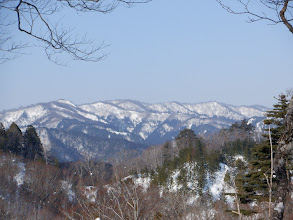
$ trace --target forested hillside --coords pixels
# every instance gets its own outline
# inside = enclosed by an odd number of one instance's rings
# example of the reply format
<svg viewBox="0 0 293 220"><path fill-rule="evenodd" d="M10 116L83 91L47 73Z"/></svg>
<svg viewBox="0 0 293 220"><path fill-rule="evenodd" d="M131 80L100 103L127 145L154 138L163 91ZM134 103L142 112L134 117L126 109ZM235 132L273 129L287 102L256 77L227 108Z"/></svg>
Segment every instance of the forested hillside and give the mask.
<svg viewBox="0 0 293 220"><path fill-rule="evenodd" d="M182 129L173 140L167 141L163 144L151 146L140 153L120 152L120 157L112 157L106 162L94 160L90 156L84 157L83 161L69 162L63 162L46 153L34 126L29 125L23 133L14 122L7 129L1 124L0 135L0 219L134 219L183 219L187 220L200 219L292 219L293 201L292 197L293 145L293 98L289 104L289 98L281 94L277 99L277 103L266 114L264 135L260 137L258 129L245 119L234 122L229 127L220 129L216 132L202 135L189 128Z"/></svg>

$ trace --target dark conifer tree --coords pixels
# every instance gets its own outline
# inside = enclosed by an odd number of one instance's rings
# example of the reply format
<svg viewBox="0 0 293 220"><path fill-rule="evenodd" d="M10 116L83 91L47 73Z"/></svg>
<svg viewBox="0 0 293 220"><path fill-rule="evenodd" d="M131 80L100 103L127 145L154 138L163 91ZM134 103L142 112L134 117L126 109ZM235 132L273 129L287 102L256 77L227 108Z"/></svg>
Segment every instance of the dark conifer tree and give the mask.
<svg viewBox="0 0 293 220"><path fill-rule="evenodd" d="M279 139L284 132L285 126L284 119L287 112L287 109L289 105L289 101L284 94L280 94L278 98L275 98L279 101L277 103L273 105L274 109L266 112L268 113L265 115L268 117L265 121L264 119L264 124L268 125L270 126L272 142L273 145L277 145ZM268 135L265 135L263 136L268 138ZM269 130L267 129L266 129L267 131Z"/></svg>
<svg viewBox="0 0 293 220"><path fill-rule="evenodd" d="M0 149L3 150L5 149L7 142L7 135L5 129L5 128L1 122L0 125Z"/></svg>
<svg viewBox="0 0 293 220"><path fill-rule="evenodd" d="M176 140L183 139L188 140L192 140L196 138L196 136L193 130L189 129L185 128L187 129L182 130L176 138Z"/></svg>
<svg viewBox="0 0 293 220"><path fill-rule="evenodd" d="M21 154L23 146L23 138L22 133L18 126L13 122L9 128L6 132L7 136L7 144L5 148L4 147L4 151L7 151L16 154Z"/></svg>
<svg viewBox="0 0 293 220"><path fill-rule="evenodd" d="M43 148L40 140L35 129L32 125L29 125L26 130L25 134L24 135L24 148L22 154L25 158L33 160L42 159L43 157Z"/></svg>
<svg viewBox="0 0 293 220"><path fill-rule="evenodd" d="M206 179L206 174L207 166L208 164L206 160L207 158L207 153L205 147L205 146L201 140L201 139L196 136L193 130L189 129L183 129L176 138L176 142L179 147L179 149L181 148L180 152L179 153L179 163L183 165L186 161L187 162L195 161L197 165L196 164L196 169L198 173L198 192L201 196L202 194Z"/></svg>
<svg viewBox="0 0 293 220"><path fill-rule="evenodd" d="M253 130L253 126L252 125L248 123L247 119L244 119L239 122L236 122L231 125L229 129L231 131L236 130L240 130L244 132L249 132Z"/></svg>
<svg viewBox="0 0 293 220"><path fill-rule="evenodd" d="M270 158L271 150L269 136L268 134L264 134L265 140L260 144L252 147L252 154L253 158L250 164L250 172L245 175L244 187L246 192L246 197L248 201L252 201L253 199L262 200L267 200L268 194L268 188L267 181L264 174L270 177L271 171L271 156ZM288 101L285 95L281 94L277 99L278 103L274 105L274 109L267 112L267 118L263 123L270 126L273 148L273 153L275 153L277 147L278 141L284 131L284 124L283 120L286 114L288 106Z"/></svg>
<svg viewBox="0 0 293 220"><path fill-rule="evenodd" d="M170 142L167 141L164 145L163 147L162 154L162 160L164 161L162 161L164 165L168 166L168 162L172 159L171 150L171 146Z"/></svg>

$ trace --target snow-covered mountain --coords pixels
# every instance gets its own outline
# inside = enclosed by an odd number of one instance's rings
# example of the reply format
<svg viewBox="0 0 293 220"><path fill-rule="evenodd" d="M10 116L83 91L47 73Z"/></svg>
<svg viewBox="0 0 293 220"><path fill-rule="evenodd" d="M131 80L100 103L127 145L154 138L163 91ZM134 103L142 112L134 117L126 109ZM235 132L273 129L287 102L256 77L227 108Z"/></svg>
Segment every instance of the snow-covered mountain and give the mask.
<svg viewBox="0 0 293 220"><path fill-rule="evenodd" d="M13 121L23 129L28 125L34 125L38 130L44 146L61 160L77 160L91 152L93 156L99 159L106 159L113 156L116 153L131 149L135 150L142 149L151 144L157 144L172 139L184 128L189 128L194 130L196 134L210 133L229 126L235 122L247 118L255 127L260 127L265 112L268 108L261 106L236 106L215 102L210 102L195 104L185 104L177 102L171 102L152 104L129 100L102 101L90 104L76 105L66 100L59 100L54 102L42 103L17 109L0 112L0 121L8 128Z"/></svg>

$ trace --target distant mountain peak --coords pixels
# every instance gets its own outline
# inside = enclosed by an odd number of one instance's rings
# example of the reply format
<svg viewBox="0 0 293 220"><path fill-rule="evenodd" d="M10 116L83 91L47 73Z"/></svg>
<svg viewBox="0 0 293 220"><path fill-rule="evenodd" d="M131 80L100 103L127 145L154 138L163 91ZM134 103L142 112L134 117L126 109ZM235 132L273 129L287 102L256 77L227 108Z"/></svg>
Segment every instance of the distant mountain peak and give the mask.
<svg viewBox="0 0 293 220"><path fill-rule="evenodd" d="M75 155L81 153L91 146L93 151L94 147L99 145L96 143L97 137L105 148L102 152L109 147L116 141L114 145L118 146L117 140L122 141L119 146L136 146L162 143L167 140L171 140L178 135L180 130L187 128L194 130L196 134L202 134L214 132L222 128L227 128L233 123L241 120L245 118L254 126L261 127L265 112L268 108L261 106L237 106L216 102L215 101L193 104L182 103L178 102L151 103L147 103L131 100L123 100L101 101L90 104L76 105L67 100L62 99L55 101L46 103L42 103L17 109L0 112L0 120L7 129L13 121L22 128L33 124L39 131L45 129L48 134L46 137L46 143L55 143L54 149L64 148L68 150L75 148Z"/></svg>
<svg viewBox="0 0 293 220"><path fill-rule="evenodd" d="M61 99L57 100L57 102L66 104L76 107L76 105L69 101L64 99Z"/></svg>

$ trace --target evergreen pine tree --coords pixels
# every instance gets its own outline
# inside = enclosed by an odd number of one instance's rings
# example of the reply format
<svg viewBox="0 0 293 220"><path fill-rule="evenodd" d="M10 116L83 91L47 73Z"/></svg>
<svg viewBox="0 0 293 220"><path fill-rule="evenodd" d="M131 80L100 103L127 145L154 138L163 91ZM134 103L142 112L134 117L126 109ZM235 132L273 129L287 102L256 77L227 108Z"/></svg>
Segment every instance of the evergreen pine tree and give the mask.
<svg viewBox="0 0 293 220"><path fill-rule="evenodd" d="M250 124L248 123L247 119L244 119L239 122L236 122L231 125L229 129L231 131L235 130L239 130L245 132L250 132L252 131L254 127Z"/></svg>
<svg viewBox="0 0 293 220"><path fill-rule="evenodd" d="M164 162L161 167L157 167L156 171L151 176L153 183L159 185L163 185L167 183L170 179L170 175L175 169L179 169L180 171L178 178L179 183L185 186L181 189L183 190L187 189L187 182L189 177L188 174L186 166L185 168L186 163L194 163L194 170L197 174L198 186L198 192L201 196L203 193L203 189L205 185L206 179L207 162L206 161L206 151L205 146L201 139L195 135L193 130L189 129L183 129L175 139L178 149L178 153L173 156L172 153L173 153L170 144L168 142L163 146L162 155Z"/></svg>
<svg viewBox="0 0 293 220"><path fill-rule="evenodd" d="M196 136L193 130L189 129L185 129L180 132L180 133L176 138L176 142L177 144L181 149L179 153L179 164L183 164L182 165L186 162L196 162L196 169L198 176L197 175L198 185L198 192L201 196L206 182L207 158L205 146L201 140L201 139Z"/></svg>
<svg viewBox="0 0 293 220"><path fill-rule="evenodd" d="M29 125L26 130L25 134L24 135L24 148L22 154L25 158L33 160L39 159L43 158L43 150L41 142L34 127L31 125Z"/></svg>
<svg viewBox="0 0 293 220"><path fill-rule="evenodd" d="M180 140L184 140L185 145L187 145L192 141L197 138L196 137L196 136L193 130L189 129L185 128L187 129L182 130L175 139L176 139L176 141Z"/></svg>
<svg viewBox="0 0 293 220"><path fill-rule="evenodd" d="M7 137L7 144L5 148L4 147L4 151L10 152L16 154L21 154L23 146L23 138L22 133L18 126L13 122L10 126L8 130L6 131Z"/></svg>
<svg viewBox="0 0 293 220"><path fill-rule="evenodd" d="M272 142L273 145L277 145L279 143L277 143L279 139L284 132L285 127L284 123L284 119L287 112L287 109L289 105L289 101L284 94L280 94L278 98L276 98L278 101L279 102L273 105L274 109L272 110L267 111L266 117L267 115L268 119L264 120L264 124L268 125L270 126ZM268 138L268 135L264 135L264 137ZM268 129L265 130L268 131Z"/></svg>
<svg viewBox="0 0 293 220"><path fill-rule="evenodd" d="M167 141L164 145L163 147L162 154L163 165L164 165L168 166L169 164L168 163L172 158L171 151L171 147L170 142Z"/></svg>
<svg viewBox="0 0 293 220"><path fill-rule="evenodd" d="M244 180L244 186L246 193L246 199L243 199L243 201L251 201L255 199L263 201L268 199L268 188L267 181L264 174L270 177L271 171L271 160L270 155L271 151L270 146L269 135L267 134L263 136L266 138L261 144L251 147L253 159L250 163L250 171L245 175ZM274 110L267 111L267 115L268 119L264 120L264 124L271 126L271 133L273 148L273 152L275 152L277 147L278 141L284 131L284 124L283 120L286 114L288 106L288 101L285 95L281 94L277 99L278 103L274 105Z"/></svg>
<svg viewBox="0 0 293 220"><path fill-rule="evenodd" d="M0 125L0 150L4 150L6 146L7 142L7 135L5 129L5 128L1 122Z"/></svg>
<svg viewBox="0 0 293 220"><path fill-rule="evenodd" d="M284 131L281 137L280 137L276 153L274 159L274 163L275 179L276 189L274 189L275 194L277 195L275 200L275 204L282 204L283 207L273 210L273 219L289 219L292 214L292 200L289 198L292 198L292 187L293 153L292 149L293 143L293 96L289 104L287 113L285 117L284 124Z"/></svg>

